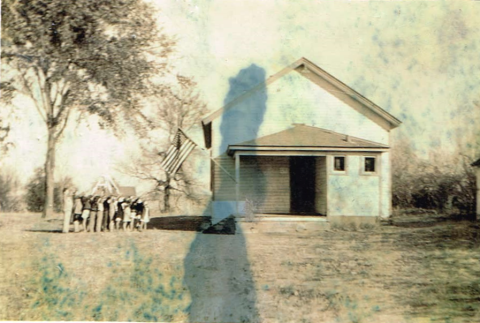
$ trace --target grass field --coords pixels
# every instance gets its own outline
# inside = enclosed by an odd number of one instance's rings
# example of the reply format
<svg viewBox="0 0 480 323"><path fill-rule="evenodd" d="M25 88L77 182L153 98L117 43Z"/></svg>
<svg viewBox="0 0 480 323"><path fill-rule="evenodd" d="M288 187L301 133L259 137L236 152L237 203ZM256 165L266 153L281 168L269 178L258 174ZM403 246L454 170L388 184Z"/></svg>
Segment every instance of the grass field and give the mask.
<svg viewBox="0 0 480 323"><path fill-rule="evenodd" d="M150 230L143 232L130 232L61 234L57 232L61 226L61 220L41 221L39 214L1 214L0 219L0 320L67 320L237 322L480 322L480 229L476 222L454 221L435 215L412 215L394 218L392 222L373 229L363 231L350 228L336 229L314 234L309 232L283 233L254 233L230 235L205 235L192 231Z"/></svg>

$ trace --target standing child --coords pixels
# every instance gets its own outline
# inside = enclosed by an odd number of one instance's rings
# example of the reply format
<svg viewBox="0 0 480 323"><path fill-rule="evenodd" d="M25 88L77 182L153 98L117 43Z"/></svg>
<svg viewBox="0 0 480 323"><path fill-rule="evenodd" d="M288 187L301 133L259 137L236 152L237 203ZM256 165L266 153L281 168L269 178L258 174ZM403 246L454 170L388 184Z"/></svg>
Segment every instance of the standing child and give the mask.
<svg viewBox="0 0 480 323"><path fill-rule="evenodd" d="M136 223L135 228L136 228L141 231L143 222L142 223L144 208L144 202L140 199L138 199L136 205Z"/></svg>
<svg viewBox="0 0 480 323"><path fill-rule="evenodd" d="M123 209L124 198L122 197L120 197L117 204L117 212L115 218L115 229L118 231L120 228L120 223L123 219L124 214Z"/></svg>
<svg viewBox="0 0 480 323"><path fill-rule="evenodd" d="M101 232L103 228L102 229L103 225L104 205L104 200L103 196L102 196L97 199L97 211L96 224L96 228L95 232Z"/></svg>
<svg viewBox="0 0 480 323"><path fill-rule="evenodd" d="M113 196L109 199L109 210L108 208L109 214L109 225L108 223L109 230L111 233L114 229L114 224L115 218L117 211L117 203L116 198L117 197Z"/></svg>
<svg viewBox="0 0 480 323"><path fill-rule="evenodd" d="M142 230L147 230L147 225L150 221L149 209L148 204L146 201L143 206L142 226Z"/></svg>
<svg viewBox="0 0 480 323"><path fill-rule="evenodd" d="M89 228L89 232L94 232L95 228L96 221L97 217L98 207L97 201L98 203L98 196L94 196L96 197L91 198L90 204L91 203L90 217Z"/></svg>
<svg viewBox="0 0 480 323"><path fill-rule="evenodd" d="M104 208L103 215L103 219L102 226L105 232L108 230L109 226L110 219L109 216L110 213L109 212L111 196L105 198L103 204L103 210Z"/></svg>
<svg viewBox="0 0 480 323"><path fill-rule="evenodd" d="M82 197L78 195L75 194L74 197L74 232L78 233L79 231L79 222L81 222L82 208L83 207L81 199Z"/></svg>
<svg viewBox="0 0 480 323"><path fill-rule="evenodd" d="M71 192L70 188L65 188L63 191L63 195L64 215L64 220L62 233L68 233L69 231L70 223L70 219L72 214L73 206L73 201Z"/></svg>
<svg viewBox="0 0 480 323"><path fill-rule="evenodd" d="M130 200L126 200L122 203L123 213L123 230L126 231L129 226L131 222L131 202Z"/></svg>
<svg viewBox="0 0 480 323"><path fill-rule="evenodd" d="M91 196L86 196L82 197L82 224L84 232L87 232L87 221L89 221L90 216L91 204L90 199L91 201Z"/></svg>
<svg viewBox="0 0 480 323"><path fill-rule="evenodd" d="M138 198L135 199L131 201L134 201L132 202L130 207L131 211L131 220L130 227L131 231L134 231L135 228L137 223L136 219L137 217L137 208Z"/></svg>

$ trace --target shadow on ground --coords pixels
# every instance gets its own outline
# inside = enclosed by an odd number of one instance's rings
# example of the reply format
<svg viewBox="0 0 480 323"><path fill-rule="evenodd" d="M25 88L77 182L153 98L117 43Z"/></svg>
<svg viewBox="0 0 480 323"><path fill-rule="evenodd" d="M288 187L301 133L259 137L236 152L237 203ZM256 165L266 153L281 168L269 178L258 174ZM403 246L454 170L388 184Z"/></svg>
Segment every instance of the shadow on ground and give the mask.
<svg viewBox="0 0 480 323"><path fill-rule="evenodd" d="M151 218L149 225L149 229L165 230L188 231L192 231L201 232L211 226L211 218L204 216L168 216L164 217Z"/></svg>

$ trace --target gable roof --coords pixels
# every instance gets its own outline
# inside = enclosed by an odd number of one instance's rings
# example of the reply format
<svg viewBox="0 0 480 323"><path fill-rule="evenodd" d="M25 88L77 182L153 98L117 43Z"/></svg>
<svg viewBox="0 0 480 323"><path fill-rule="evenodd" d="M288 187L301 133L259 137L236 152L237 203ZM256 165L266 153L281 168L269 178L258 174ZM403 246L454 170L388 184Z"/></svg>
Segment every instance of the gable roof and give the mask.
<svg viewBox="0 0 480 323"><path fill-rule="evenodd" d="M97 195L102 193L108 195L131 196L136 196L136 191L135 187L129 186L122 186L118 185L116 181L112 177L108 175L102 175L92 189L92 195Z"/></svg>
<svg viewBox="0 0 480 323"><path fill-rule="evenodd" d="M119 195L125 197L132 196L136 196L136 191L135 187L129 186L119 186Z"/></svg>
<svg viewBox="0 0 480 323"><path fill-rule="evenodd" d="M295 150L301 148L322 148L337 149L341 148L352 149L365 149L382 150L390 148L383 144L374 142L321 128L299 124L294 124L294 127L288 129L283 131L256 139L233 145L229 145L228 150L228 155L237 150L257 150L263 148L283 148Z"/></svg>
<svg viewBox="0 0 480 323"><path fill-rule="evenodd" d="M269 85L288 73L302 66L322 78L341 91L360 103L385 120L390 124L392 128L398 127L401 123L401 121L371 101L322 69L307 59L303 57L301 58L272 76L271 76L264 82L260 83L228 103L224 106L209 115L202 120L202 124L205 125L211 122L237 103L241 101L253 92Z"/></svg>

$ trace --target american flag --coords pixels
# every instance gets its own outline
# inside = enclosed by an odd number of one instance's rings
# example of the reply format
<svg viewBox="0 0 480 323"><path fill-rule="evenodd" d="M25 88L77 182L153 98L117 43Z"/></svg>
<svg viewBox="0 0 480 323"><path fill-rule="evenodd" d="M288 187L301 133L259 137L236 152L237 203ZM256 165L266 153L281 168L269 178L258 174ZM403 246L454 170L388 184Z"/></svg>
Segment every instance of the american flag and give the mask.
<svg viewBox="0 0 480 323"><path fill-rule="evenodd" d="M185 134L179 127L171 146L167 151L165 158L162 163L161 166L164 170L172 175L176 173L182 164L197 145L189 138Z"/></svg>

